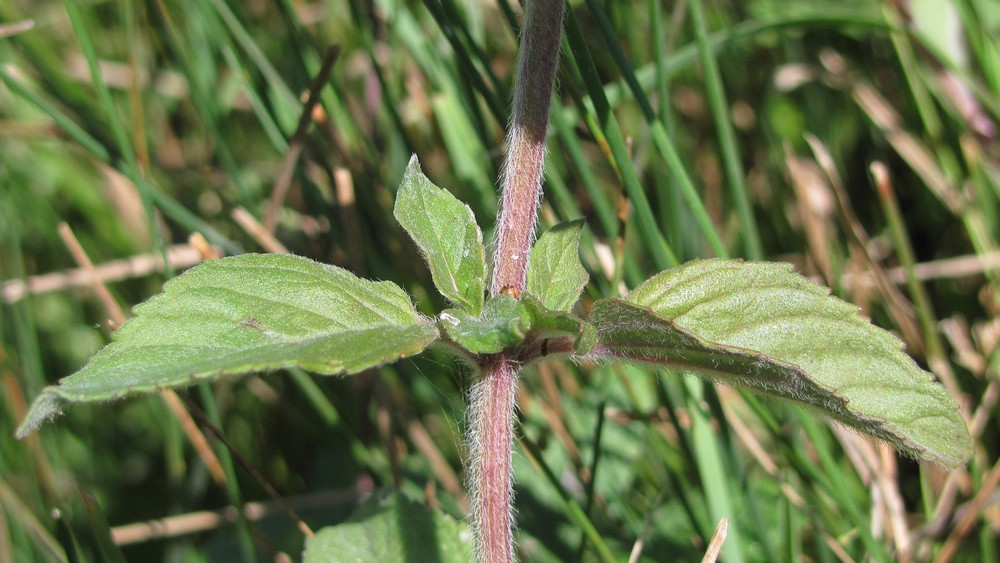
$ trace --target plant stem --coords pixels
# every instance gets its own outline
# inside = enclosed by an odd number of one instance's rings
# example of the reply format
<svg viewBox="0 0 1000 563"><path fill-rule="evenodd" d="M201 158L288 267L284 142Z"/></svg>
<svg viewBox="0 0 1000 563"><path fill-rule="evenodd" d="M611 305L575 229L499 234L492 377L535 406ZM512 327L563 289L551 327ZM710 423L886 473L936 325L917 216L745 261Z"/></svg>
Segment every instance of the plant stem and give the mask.
<svg viewBox="0 0 1000 563"><path fill-rule="evenodd" d="M512 117L506 145L506 160L503 168L500 210L498 220L497 239L492 286L493 296L508 288L519 295L524 289L528 259L533 238L538 206L540 199L548 118L558 59L562 21L565 4L564 0L535 0L526 3L517 73L515 77Z"/></svg>
<svg viewBox="0 0 1000 563"><path fill-rule="evenodd" d="M565 2L561 0L534 0L526 3L514 93L511 124L507 139L491 294L508 292L517 297L524 291L528 259L533 240L541 189L549 111L557 67ZM512 451L517 382L519 362L502 354L484 358L480 366L482 375L471 392L469 444L470 467L469 476L477 559L490 563L507 563L514 560L513 524Z"/></svg>
<svg viewBox="0 0 1000 563"><path fill-rule="evenodd" d="M513 435L518 365L514 362L502 357L496 357L482 366L482 376L472 389L469 415L471 423L469 441L471 464L470 479L472 518L478 560L483 562L502 563L513 561L512 462Z"/></svg>

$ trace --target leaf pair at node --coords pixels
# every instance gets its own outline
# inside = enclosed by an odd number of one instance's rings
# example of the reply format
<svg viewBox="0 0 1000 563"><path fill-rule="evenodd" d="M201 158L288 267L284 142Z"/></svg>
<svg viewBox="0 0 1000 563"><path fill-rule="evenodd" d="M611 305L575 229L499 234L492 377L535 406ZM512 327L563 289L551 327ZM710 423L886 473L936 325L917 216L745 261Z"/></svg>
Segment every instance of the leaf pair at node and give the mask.
<svg viewBox="0 0 1000 563"><path fill-rule="evenodd" d="M186 385L202 379L296 366L322 374L350 374L417 354L433 343L450 346L475 361L501 352L524 363L552 354L590 361L631 361L697 374L764 395L795 401L851 427L888 442L904 453L955 468L969 459L973 444L953 398L903 352L900 340L861 317L857 307L830 296L829 291L792 272L791 265L721 259L695 261L658 274L621 299L598 299L585 319L570 313L588 279L577 252L583 221L560 224L542 235L531 252L524 295L486 297L486 262L482 234L469 208L424 177L414 157L406 169L394 213L425 256L438 290L454 305L433 321L419 315L405 292L395 284L363 280L342 269L287 255L246 255L207 262L166 283L162 294L135 308L135 316L112 336L114 340L77 373L42 391L17 433L25 436L69 403L108 400L126 395Z"/></svg>
<svg viewBox="0 0 1000 563"><path fill-rule="evenodd" d="M440 313L438 325L443 334L443 342L471 356L495 354L518 347L520 360L527 362L548 352L547 338L559 338L553 345L554 350L571 340L570 350L582 355L593 342L594 329L569 313L590 277L579 261L577 248L584 222L579 220L558 225L544 234L535 245L528 265L526 290L524 296L502 293L486 300L486 260L482 233L470 208L447 191L436 186L422 174L417 158L413 156L406 170L395 204L394 215L415 242L429 265L433 280L440 293L458 307Z"/></svg>

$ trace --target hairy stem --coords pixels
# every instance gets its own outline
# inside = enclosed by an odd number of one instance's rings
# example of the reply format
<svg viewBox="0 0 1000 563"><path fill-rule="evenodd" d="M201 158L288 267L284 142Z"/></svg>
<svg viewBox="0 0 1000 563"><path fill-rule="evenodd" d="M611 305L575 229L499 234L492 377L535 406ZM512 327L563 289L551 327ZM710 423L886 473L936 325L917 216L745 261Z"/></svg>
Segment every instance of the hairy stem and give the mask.
<svg viewBox="0 0 1000 563"><path fill-rule="evenodd" d="M497 357L482 366L482 376L472 389L469 415L471 422L469 440L471 463L470 480L473 529L475 534L477 558L481 561L503 563L513 561L512 465L513 431L518 365L502 357Z"/></svg>
<svg viewBox="0 0 1000 563"><path fill-rule="evenodd" d="M558 59L565 0L532 0L527 3L515 84L511 123L507 139L491 293L495 295L505 292L519 297L525 288L527 267L540 198L548 118ZM512 464L513 433L519 363L502 353L484 359L481 365L481 378L473 388L470 401L469 456L469 479L477 557L481 562L506 563L514 561Z"/></svg>
<svg viewBox="0 0 1000 563"><path fill-rule="evenodd" d="M517 73L515 77L512 116L506 144L506 157L503 173L492 290L495 295L506 289L518 296L525 286L527 264L533 238L538 206L541 196L541 186L550 103L555 81L561 33L561 26L565 4L564 0L533 0L526 3Z"/></svg>

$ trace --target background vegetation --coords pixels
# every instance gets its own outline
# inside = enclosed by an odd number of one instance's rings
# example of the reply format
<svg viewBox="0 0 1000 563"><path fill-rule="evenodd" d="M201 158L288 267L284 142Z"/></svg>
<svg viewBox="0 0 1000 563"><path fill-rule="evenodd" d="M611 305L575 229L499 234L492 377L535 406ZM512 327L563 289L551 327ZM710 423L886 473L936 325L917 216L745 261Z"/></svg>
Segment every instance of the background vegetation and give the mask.
<svg viewBox="0 0 1000 563"><path fill-rule="evenodd" d="M427 314L442 308L427 271L391 215L393 196L410 153L418 154L428 176L469 203L483 225L491 225L516 43L517 3L468 0L74 2L14 0L0 3L0 273L3 280L0 359L0 561L135 560L297 559L304 533L274 499L284 499L312 529L342 520L371 492L392 487L461 518L465 514L460 439L469 371L434 353L350 378L317 378L301 373L275 374L191 388L177 398L151 397L77 408L23 442L11 435L39 388L77 370L105 341L123 309L156 293L164 279L212 254L287 250L405 286ZM1000 109L1000 5L989 0L670 2L571 2L550 145L543 223L587 217L583 254L595 295L615 293L679 261L712 254L791 261L890 330L959 398L979 446L969 468L949 474L908 460L793 408L672 374L622 367L543 364L523 375L516 468L522 560L699 560L721 517L730 517L723 555L727 561L998 560L998 397L1000 322L1000 153L995 142ZM85 255L110 279L102 296L88 272L73 273ZM325 63L333 63L313 105L306 100ZM223 508L253 501L249 521ZM166 254L171 258L165 271L142 269ZM83 252L67 245L72 230Z"/></svg>

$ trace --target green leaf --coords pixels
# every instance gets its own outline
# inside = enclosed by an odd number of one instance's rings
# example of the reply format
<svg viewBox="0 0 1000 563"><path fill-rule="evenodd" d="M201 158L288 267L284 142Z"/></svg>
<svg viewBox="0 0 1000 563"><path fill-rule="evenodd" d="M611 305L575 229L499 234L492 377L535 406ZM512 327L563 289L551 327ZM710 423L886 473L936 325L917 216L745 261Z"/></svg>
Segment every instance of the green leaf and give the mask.
<svg viewBox="0 0 1000 563"><path fill-rule="evenodd" d="M474 561L472 538L466 526L440 511L435 511L409 500L397 493L385 498L374 497L356 511L349 522L320 529L314 536L307 539L303 559L304 563L350 562L384 562L389 563L419 561L446 563L466 563Z"/></svg>
<svg viewBox="0 0 1000 563"><path fill-rule="evenodd" d="M487 301L481 315L473 316L463 311L455 309L446 310L440 314L440 325L450 339L463 348L474 354L489 354L496 353L523 342L532 324L532 318L527 308L518 300L508 295L501 294Z"/></svg>
<svg viewBox="0 0 1000 563"><path fill-rule="evenodd" d="M753 263L719 259L698 261L661 273L644 283L624 299L607 299L596 302L590 320L597 326L598 340L591 357L609 356L664 365L698 373L738 387L803 403L849 426L886 441L908 455L927 459L953 469L970 459L972 442L957 405L947 392L902 351L902 343L891 334L868 323L856 307L830 296L828 290L794 273L789 264Z"/></svg>
<svg viewBox="0 0 1000 563"><path fill-rule="evenodd" d="M43 390L17 432L22 437L59 412L64 403L107 400L132 394L188 385L205 378L290 367L298 367L324 374L353 373L418 353L439 336L434 326L418 315L405 292L393 283L365 281L342 269L295 256L271 254L246 255L205 262L165 284L163 293L136 307L134 317L113 334L113 342L96 354L80 371Z"/></svg>
<svg viewBox="0 0 1000 563"><path fill-rule="evenodd" d="M522 361L527 362L550 353L548 343L543 350L541 340L562 338L565 342L553 343L551 353L567 353L586 354L596 342L596 332L592 325L569 313L547 309L540 301L526 294L520 301L504 293L488 300L481 315L473 316L461 310L449 309L441 313L439 325L451 341L472 354L493 354L522 345L519 356Z"/></svg>
<svg viewBox="0 0 1000 563"><path fill-rule="evenodd" d="M549 309L556 311L569 311L578 299L589 278L579 259L578 248L580 237L584 224L582 219L557 224L544 233L534 245L529 260L526 291L536 297Z"/></svg>
<svg viewBox="0 0 1000 563"><path fill-rule="evenodd" d="M550 310L532 295L525 294L521 301L531 315L532 335L539 339L567 336L573 339L573 352L578 355L586 355L596 343L596 331L591 324L574 315L566 312Z"/></svg>
<svg viewBox="0 0 1000 563"><path fill-rule="evenodd" d="M481 312L484 302L486 269L485 252L481 231L470 208L447 191L436 186L422 173L415 154L407 166L395 203L394 214L397 220L419 247L429 265L435 285L444 296L473 315L477 315Z"/></svg>

